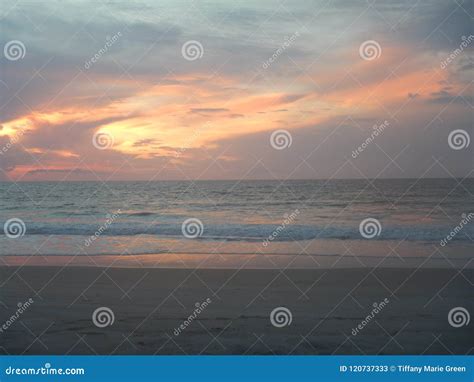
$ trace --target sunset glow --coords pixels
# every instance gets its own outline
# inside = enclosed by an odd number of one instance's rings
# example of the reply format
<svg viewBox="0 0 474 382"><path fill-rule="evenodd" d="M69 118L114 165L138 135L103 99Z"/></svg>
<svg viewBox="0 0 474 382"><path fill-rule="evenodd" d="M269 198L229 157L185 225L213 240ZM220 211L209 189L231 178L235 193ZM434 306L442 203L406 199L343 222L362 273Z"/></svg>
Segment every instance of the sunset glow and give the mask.
<svg viewBox="0 0 474 382"><path fill-rule="evenodd" d="M379 144L394 137L413 146L422 144L425 128L437 121L452 126L467 126L472 105L469 61L473 51L468 47L445 69L441 63L463 40L466 25L463 14L456 14L460 21L454 30L441 27L440 33L452 37L449 45L437 33L423 34L423 29L438 19L444 10L441 5L428 3L413 11L425 14L416 23L401 18L405 10L382 5L351 15L351 6L335 7L317 23L312 22L305 2L298 3L290 12L283 7L268 19L266 5L245 7L249 23L254 25L247 30L239 27L231 20L240 18L240 12L221 4L198 11L211 23L198 25L190 15L173 16L182 7L170 5L163 8L144 2L141 8L130 6L126 18L116 19L122 14L119 6L107 5L101 10L108 12L85 23L74 14L74 8L59 11L45 24L40 23L53 9L36 10L30 17L42 32L25 40L25 57L18 61L2 60L3 81L9 90L3 95L0 142L3 146L14 139L16 143L0 157L1 178L20 181L44 179L147 179L155 176L161 179L267 177L268 174L248 174L257 157L265 167L284 177L328 177L333 170L322 166L317 148L324 142L333 147L330 162L342 166L353 148L375 124L391 119L391 126ZM293 150L285 153L288 162L294 163L304 156L308 167L296 173L278 161L277 170L268 142L271 133L279 128L289 131L294 139ZM11 9L11 24L5 28L4 39L21 39L21 4ZM349 135L344 145L324 141L342 124ZM368 32L375 40L377 57L365 58L361 54ZM114 143L105 150L97 150L93 144L94 134L109 135ZM202 46L201 57L185 57L185 41L196 41ZM447 139L449 126L429 132L433 143ZM398 22L395 29L382 28L386 23L375 12ZM395 169L385 176L416 176L422 169L414 169L412 174L401 174ZM218 24L218 15L228 12L227 23ZM351 25L351 34L336 31L345 24ZM88 32L78 38L76 32L82 27ZM413 155L423 157L423 150L413 149ZM342 176L357 177L357 172L350 171ZM369 168L367 176L374 176L378 172ZM299 22L292 20L292 12L297 14ZM252 32L258 25L261 29L259 34ZM373 155L366 163L377 161ZM144 9L153 10L145 17Z"/></svg>

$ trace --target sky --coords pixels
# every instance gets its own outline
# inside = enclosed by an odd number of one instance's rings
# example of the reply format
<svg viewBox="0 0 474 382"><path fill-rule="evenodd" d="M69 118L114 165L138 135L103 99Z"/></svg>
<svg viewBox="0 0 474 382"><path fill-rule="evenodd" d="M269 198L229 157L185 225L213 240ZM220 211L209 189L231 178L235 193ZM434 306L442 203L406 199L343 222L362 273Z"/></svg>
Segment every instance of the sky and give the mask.
<svg viewBox="0 0 474 382"><path fill-rule="evenodd" d="M473 1L350 1L346 0L306 1L87 1L29 2L4 0L0 12L0 150L0 181L147 180L388 178L473 177L473 86Z"/></svg>

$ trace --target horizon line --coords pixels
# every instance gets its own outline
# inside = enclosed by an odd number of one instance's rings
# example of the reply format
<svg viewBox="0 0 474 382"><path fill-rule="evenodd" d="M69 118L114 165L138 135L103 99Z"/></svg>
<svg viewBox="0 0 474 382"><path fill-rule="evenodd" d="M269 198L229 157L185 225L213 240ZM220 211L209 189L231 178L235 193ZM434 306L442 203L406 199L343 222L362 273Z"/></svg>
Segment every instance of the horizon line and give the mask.
<svg viewBox="0 0 474 382"><path fill-rule="evenodd" d="M229 179L200 179L196 180L188 179L172 179L150 180L137 179L121 180L22 180L16 181L0 180L0 183L87 183L97 183L101 182L103 183L136 182L150 183L163 182L243 182L254 181L252 182L261 181L277 181L281 182L290 181L333 181L356 180L374 181L381 180L441 180L450 179L457 180L474 179L474 176L466 176L464 177L460 176L458 177L396 177L374 178L302 178L280 179L265 179L261 178L251 179L239 179L235 178Z"/></svg>

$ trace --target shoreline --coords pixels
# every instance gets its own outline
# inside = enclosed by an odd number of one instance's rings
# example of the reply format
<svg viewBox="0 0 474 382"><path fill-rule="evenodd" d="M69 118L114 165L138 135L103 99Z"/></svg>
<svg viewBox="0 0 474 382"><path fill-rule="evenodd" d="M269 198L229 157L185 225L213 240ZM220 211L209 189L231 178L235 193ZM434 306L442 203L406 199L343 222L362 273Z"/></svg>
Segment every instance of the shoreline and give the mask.
<svg viewBox="0 0 474 382"><path fill-rule="evenodd" d="M259 254L193 253L161 253L137 255L133 254L118 255L114 254L106 255L0 255L1 262L0 267L30 266L41 267L53 266L88 267L182 269L267 269L271 270L280 269L361 269L374 268L388 269L407 268L460 269L474 269L474 263L473 258L460 258L413 256L400 257L390 256L348 256L333 254L324 255L292 254Z"/></svg>

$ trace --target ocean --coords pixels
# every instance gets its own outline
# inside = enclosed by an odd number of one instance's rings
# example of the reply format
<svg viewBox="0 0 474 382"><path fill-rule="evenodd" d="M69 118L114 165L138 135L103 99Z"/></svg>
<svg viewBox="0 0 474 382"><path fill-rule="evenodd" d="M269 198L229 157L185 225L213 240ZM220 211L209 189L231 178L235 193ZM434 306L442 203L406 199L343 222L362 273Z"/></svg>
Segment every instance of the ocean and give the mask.
<svg viewBox="0 0 474 382"><path fill-rule="evenodd" d="M355 264L366 264L365 259L393 259L401 263L409 259L436 259L444 266L458 265L463 266L471 262L474 227L474 179L387 179L379 180L203 181L112 182L74 182L0 183L0 220L4 229L0 241L0 256L25 255L34 256L65 255L69 256L138 255L180 254L182 259L196 255L265 257L296 256L318 259L356 258Z"/></svg>

